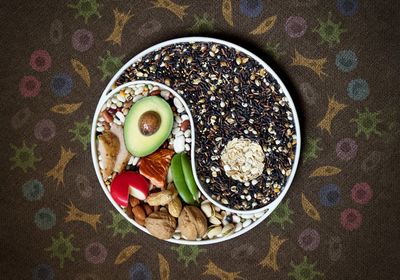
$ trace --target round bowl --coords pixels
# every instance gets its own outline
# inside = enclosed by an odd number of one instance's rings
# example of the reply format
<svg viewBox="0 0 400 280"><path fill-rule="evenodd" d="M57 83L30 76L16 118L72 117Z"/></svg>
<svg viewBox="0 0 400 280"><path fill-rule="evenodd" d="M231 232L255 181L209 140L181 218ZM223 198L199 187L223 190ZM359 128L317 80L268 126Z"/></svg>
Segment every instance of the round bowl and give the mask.
<svg viewBox="0 0 400 280"><path fill-rule="evenodd" d="M299 161L301 144L300 127L298 116L294 103L287 89L277 74L271 69L269 65L260 58L251 52L235 44L223 40L206 37L184 37L170 40L157 44L141 52L126 63L114 76L110 81L103 92L96 110L95 117L97 116L102 105L109 95L124 87L125 84L112 90L112 88L118 78L122 75L125 70L135 62L139 61L142 57L163 47L179 43L196 43L194 42L215 43L225 45L246 54L255 60L261 65L270 73L280 86L287 99L293 114L293 119L295 126L296 136L297 142L295 154L295 159L292 166L292 171L283 189L276 199L270 203L260 208L245 211L241 210L231 209L223 205L218 201L214 200L205 190L202 186L195 172L194 173L195 180L200 190L209 201L223 210L241 215L263 215L248 227L229 236L211 240L192 241L171 239L167 240L174 243L200 245L201 244L210 244L224 241L238 236L252 229L268 216L279 204L287 193L294 178L298 165ZM120 213L133 224L142 230L148 233L146 229L138 224L127 216L121 208L113 201L104 184L101 177L98 178L107 196ZM92 129L92 142L91 140L93 161L96 169L97 160L95 156L97 157L94 139L95 133ZM196 170L194 156L193 141L191 150L192 166L193 170ZM160 84L163 88L167 89L179 98L182 99L174 90L164 85ZM140 80L142 82L159 84L155 82ZM95 128L96 123L94 120L92 128ZM190 112L187 107L184 101L186 111ZM190 120L192 126L193 121L190 114ZM98 168L97 165L96 174Z"/></svg>

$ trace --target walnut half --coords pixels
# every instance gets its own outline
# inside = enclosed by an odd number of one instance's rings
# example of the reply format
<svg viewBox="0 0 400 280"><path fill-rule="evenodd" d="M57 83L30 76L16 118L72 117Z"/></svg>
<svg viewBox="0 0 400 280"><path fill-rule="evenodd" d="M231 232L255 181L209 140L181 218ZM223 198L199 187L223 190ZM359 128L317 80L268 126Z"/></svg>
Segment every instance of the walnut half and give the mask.
<svg viewBox="0 0 400 280"><path fill-rule="evenodd" d="M177 226L176 219L166 212L162 212L158 211L160 212L154 212L149 215L145 220L145 226L152 235L160 239L167 239L171 238Z"/></svg>
<svg viewBox="0 0 400 280"><path fill-rule="evenodd" d="M202 211L198 208L194 206L185 206L182 211L178 219L179 228L181 232L182 237L188 240L194 240L202 237L206 234L207 230L207 220L205 216Z"/></svg>

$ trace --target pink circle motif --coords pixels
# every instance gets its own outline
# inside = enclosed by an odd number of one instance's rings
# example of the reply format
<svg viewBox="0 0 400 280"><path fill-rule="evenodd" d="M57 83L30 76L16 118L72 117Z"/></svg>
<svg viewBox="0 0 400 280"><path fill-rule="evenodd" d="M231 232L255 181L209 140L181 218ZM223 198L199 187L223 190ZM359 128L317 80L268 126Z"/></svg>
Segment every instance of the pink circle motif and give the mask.
<svg viewBox="0 0 400 280"><path fill-rule="evenodd" d="M41 72L43 72L47 70L51 67L52 62L51 58L49 54L46 50L37 50L33 52L30 58L30 64L32 68L36 71Z"/></svg>
<svg viewBox="0 0 400 280"><path fill-rule="evenodd" d="M319 233L315 230L310 228L307 228L300 234L298 238L298 245L306 251L312 251L316 249L319 246L320 242L320 237Z"/></svg>
<svg viewBox="0 0 400 280"><path fill-rule="evenodd" d="M40 91L41 87L41 83L38 79L33 76L24 76L20 81L19 86L19 90L22 96L25 97L34 97L38 95Z"/></svg>
<svg viewBox="0 0 400 280"><path fill-rule="evenodd" d="M34 134L37 139L45 142L49 141L55 136L56 132L56 127L53 121L47 119L43 119L37 123L34 129Z"/></svg>
<svg viewBox="0 0 400 280"><path fill-rule="evenodd" d="M288 35L292 38L297 38L302 37L305 33L307 29L307 24L304 18L299 16L292 16L288 18L285 25L285 29Z"/></svg>
<svg viewBox="0 0 400 280"><path fill-rule="evenodd" d="M339 159L346 161L348 161L352 159L356 156L358 150L358 146L356 142L353 139L349 138L344 138L337 143L336 148L336 153Z"/></svg>
<svg viewBox="0 0 400 280"><path fill-rule="evenodd" d="M87 261L93 264L99 264L104 262L107 256L107 250L104 245L99 242L95 242L90 244L85 248L85 257Z"/></svg>
<svg viewBox="0 0 400 280"><path fill-rule="evenodd" d="M343 227L347 230L352 231L357 229L361 226L362 222L362 215L358 210L351 208L346 208L341 214L340 221Z"/></svg>
<svg viewBox="0 0 400 280"><path fill-rule="evenodd" d="M93 34L91 31L84 29L78 29L73 33L72 38L72 44L73 48L81 52L87 51L88 50L92 47L94 40Z"/></svg>
<svg viewBox="0 0 400 280"><path fill-rule="evenodd" d="M368 203L371 199L373 195L373 193L372 189L368 183L358 183L354 185L351 191L351 196L354 202L358 203L363 205Z"/></svg>

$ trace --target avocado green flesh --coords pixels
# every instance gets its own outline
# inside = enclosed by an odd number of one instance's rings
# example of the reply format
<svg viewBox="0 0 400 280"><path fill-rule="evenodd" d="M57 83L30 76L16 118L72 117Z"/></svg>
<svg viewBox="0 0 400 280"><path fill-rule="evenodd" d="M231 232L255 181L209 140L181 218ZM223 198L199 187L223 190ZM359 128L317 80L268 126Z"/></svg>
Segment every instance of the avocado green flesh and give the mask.
<svg viewBox="0 0 400 280"><path fill-rule="evenodd" d="M181 162L181 154L175 154L171 162L171 168L173 180L176 188L180 196L185 203L190 204L194 204L195 202L192 194L189 190L187 185L186 184Z"/></svg>
<svg viewBox="0 0 400 280"><path fill-rule="evenodd" d="M157 96L148 96L150 97L145 97L133 104L126 118L124 125L124 138L127 150L135 156L142 157L150 154L157 150L165 141L169 136L172 130L173 124L173 113L171 107L164 99ZM140 129L139 122L142 115L147 112L154 112L159 115L161 122L157 131L151 135L143 135Z"/></svg>
<svg viewBox="0 0 400 280"><path fill-rule="evenodd" d="M186 184L194 199L197 200L198 200L199 196L199 192L196 184L194 178L192 171L191 164L189 160L187 155L184 152L181 156L181 160L182 168Z"/></svg>

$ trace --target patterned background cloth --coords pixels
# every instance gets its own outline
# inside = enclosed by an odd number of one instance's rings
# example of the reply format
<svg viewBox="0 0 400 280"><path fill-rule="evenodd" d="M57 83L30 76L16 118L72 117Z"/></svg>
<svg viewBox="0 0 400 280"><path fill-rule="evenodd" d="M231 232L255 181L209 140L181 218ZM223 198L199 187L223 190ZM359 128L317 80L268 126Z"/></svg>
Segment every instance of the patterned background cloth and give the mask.
<svg viewBox="0 0 400 280"><path fill-rule="evenodd" d="M400 196L395 175L399 168L398 139L400 135L398 65L399 61L399 1L318 0L266 1L249 0L199 1L178 0L130 1L74 0L67 1L10 1L1 5L2 42L1 84L2 124L6 127L2 139L2 173L6 180L1 187L1 279L160 279L172 279L294 279L298 280L329 279L398 279L399 250L398 203ZM303 136L302 159L293 184L282 204L269 218L250 232L230 241L210 246L179 246L158 240L135 229L118 215L100 188L92 165L89 144L90 122L98 100L108 81L120 66L140 51L164 40L189 35L207 35L232 41L260 55L283 79L294 99L299 112ZM121 24L114 31L115 20Z"/></svg>

